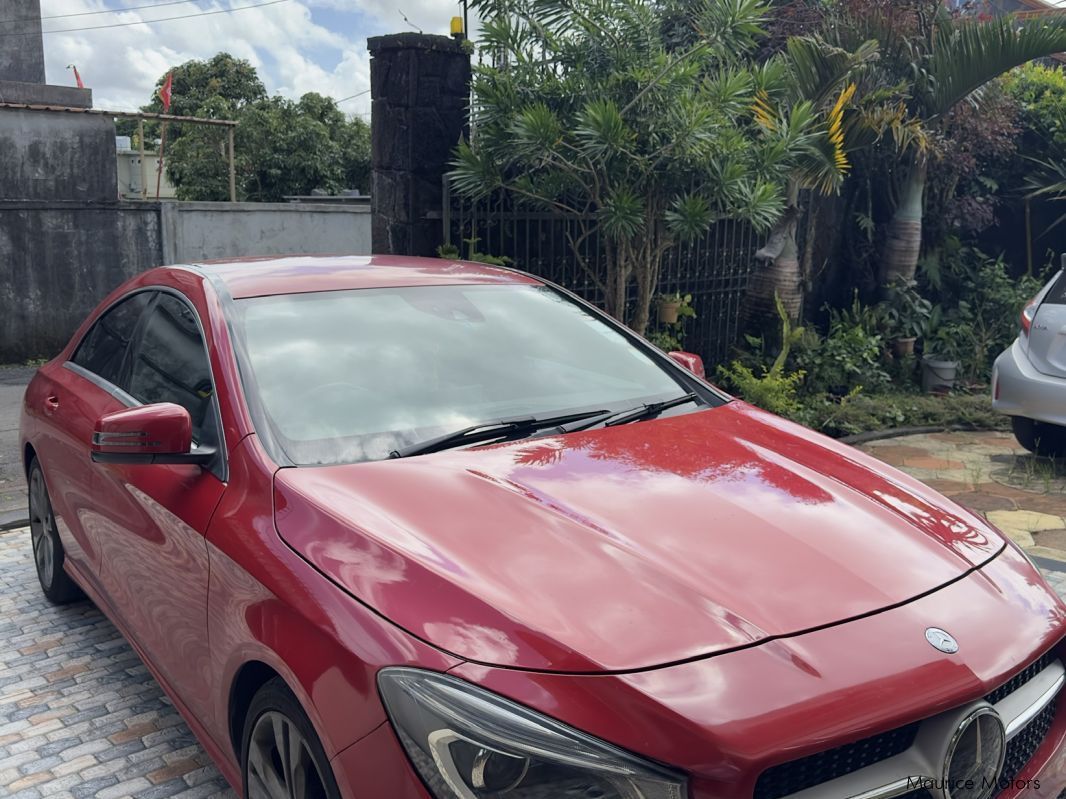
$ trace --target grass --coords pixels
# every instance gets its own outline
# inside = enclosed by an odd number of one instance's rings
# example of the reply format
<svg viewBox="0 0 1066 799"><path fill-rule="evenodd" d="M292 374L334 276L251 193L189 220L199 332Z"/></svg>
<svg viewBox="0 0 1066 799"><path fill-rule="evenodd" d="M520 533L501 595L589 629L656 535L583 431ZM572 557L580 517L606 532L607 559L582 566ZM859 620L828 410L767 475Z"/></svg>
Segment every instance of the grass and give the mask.
<svg viewBox="0 0 1066 799"><path fill-rule="evenodd" d="M1009 430L1009 418L992 411L990 398L984 394L955 393L943 396L899 392L856 396L842 401L821 397L802 398L797 420L814 429L834 437L841 437L867 432L907 427L936 427L981 430Z"/></svg>

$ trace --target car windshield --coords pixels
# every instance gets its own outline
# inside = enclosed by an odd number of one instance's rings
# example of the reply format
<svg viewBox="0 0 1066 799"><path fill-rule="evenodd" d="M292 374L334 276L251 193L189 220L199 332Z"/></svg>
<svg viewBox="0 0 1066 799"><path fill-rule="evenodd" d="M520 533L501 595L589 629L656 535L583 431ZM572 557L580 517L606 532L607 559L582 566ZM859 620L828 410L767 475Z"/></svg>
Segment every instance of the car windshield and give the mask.
<svg viewBox="0 0 1066 799"><path fill-rule="evenodd" d="M387 458L397 448L480 423L523 416L548 416L593 409L617 410L671 397L690 391L624 336L579 305L549 287L508 285L429 286L349 290L261 297L236 300L237 329L243 345L242 363L257 425L267 423L275 444L297 465L346 463Z"/></svg>

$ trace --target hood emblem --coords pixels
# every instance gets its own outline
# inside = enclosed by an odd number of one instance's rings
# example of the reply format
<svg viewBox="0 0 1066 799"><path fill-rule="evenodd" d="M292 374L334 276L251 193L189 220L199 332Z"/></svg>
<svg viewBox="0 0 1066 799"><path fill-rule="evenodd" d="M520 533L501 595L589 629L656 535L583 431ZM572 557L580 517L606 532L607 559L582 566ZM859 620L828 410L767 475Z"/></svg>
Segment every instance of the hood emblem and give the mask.
<svg viewBox="0 0 1066 799"><path fill-rule="evenodd" d="M946 654L953 654L957 653L959 649L959 645L956 639L950 634L944 630L936 627L929 627L925 632L925 638L935 649Z"/></svg>

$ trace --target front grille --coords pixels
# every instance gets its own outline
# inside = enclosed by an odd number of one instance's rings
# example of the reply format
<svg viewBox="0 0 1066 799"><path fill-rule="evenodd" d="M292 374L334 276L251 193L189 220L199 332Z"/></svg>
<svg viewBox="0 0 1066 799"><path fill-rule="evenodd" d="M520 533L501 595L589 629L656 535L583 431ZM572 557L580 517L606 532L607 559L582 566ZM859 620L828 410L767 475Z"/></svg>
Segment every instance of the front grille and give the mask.
<svg viewBox="0 0 1066 799"><path fill-rule="evenodd" d="M913 744L919 725L914 723L888 732L793 761L769 768L760 775L754 791L754 799L777 799L848 774L906 751Z"/></svg>
<svg viewBox="0 0 1066 799"><path fill-rule="evenodd" d="M985 700L994 705L1024 685L1051 664L1053 657L1050 652L1042 656L1006 682L985 696Z"/></svg>
<svg viewBox="0 0 1066 799"><path fill-rule="evenodd" d="M881 734L769 768L761 774L756 783L753 799L778 799L846 775L904 752L913 744L920 723L914 723ZM1054 701L1008 743L1002 777L1005 783L1018 775L1036 752L1051 726L1055 711ZM1052 662L1053 655L1048 652L984 697L991 704L996 704L1032 679ZM916 789L899 799L931 799L930 792ZM1058 799L1066 799L1065 791Z"/></svg>
<svg viewBox="0 0 1066 799"><path fill-rule="evenodd" d="M1005 785L1014 780L1031 759L1045 738L1050 729L1054 718L1057 702L1053 701L1034 718L1025 728L1009 741L1007 745L1001 783Z"/></svg>

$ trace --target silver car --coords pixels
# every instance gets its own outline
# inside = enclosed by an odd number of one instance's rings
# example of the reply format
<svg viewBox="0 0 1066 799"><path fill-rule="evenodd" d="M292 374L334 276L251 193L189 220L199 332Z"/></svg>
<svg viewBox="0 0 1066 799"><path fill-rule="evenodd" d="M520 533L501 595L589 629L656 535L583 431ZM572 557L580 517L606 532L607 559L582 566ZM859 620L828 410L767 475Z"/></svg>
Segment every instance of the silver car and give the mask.
<svg viewBox="0 0 1066 799"><path fill-rule="evenodd" d="M1021 332L1011 346L999 356L994 365L993 380L993 409L1011 416L1014 434L1021 446L1036 454L1052 456L1066 455L1066 255L1063 255L1063 268L1023 309L1021 317Z"/></svg>

